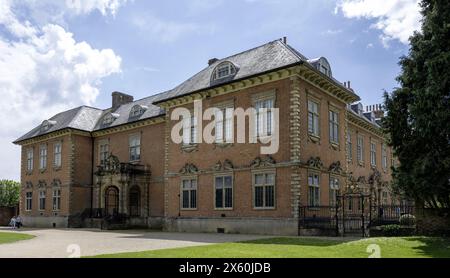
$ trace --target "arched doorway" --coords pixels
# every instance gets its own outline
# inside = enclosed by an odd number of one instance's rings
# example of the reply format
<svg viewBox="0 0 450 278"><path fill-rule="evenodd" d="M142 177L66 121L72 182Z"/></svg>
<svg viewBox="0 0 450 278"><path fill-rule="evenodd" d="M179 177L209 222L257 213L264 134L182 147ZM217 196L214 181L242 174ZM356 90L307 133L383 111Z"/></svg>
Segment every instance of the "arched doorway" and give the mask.
<svg viewBox="0 0 450 278"><path fill-rule="evenodd" d="M140 188L137 186L135 186L131 188L129 192L129 210L130 216L140 216L140 199L141 195L140 192Z"/></svg>
<svg viewBox="0 0 450 278"><path fill-rule="evenodd" d="M106 214L112 216L117 215L119 211L119 190L116 186L111 186L106 189L105 194L105 204Z"/></svg>

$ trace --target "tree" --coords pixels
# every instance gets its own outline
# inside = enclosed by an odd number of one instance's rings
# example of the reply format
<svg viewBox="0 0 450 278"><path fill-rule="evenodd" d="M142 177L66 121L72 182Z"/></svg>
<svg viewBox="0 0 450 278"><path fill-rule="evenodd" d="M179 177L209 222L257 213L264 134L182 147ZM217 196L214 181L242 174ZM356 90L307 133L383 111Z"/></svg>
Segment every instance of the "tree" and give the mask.
<svg viewBox="0 0 450 278"><path fill-rule="evenodd" d="M393 188L398 192L403 192L407 197L415 199L418 204L436 208L450 208L450 1L428 0L421 1L423 19L421 32L416 32L410 39L411 46L408 55L400 58L401 74L397 77L400 87L395 89L391 94L385 93L385 107L388 113L383 121L383 127L389 136L389 141L399 162L398 166L393 169Z"/></svg>
<svg viewBox="0 0 450 278"><path fill-rule="evenodd" d="M19 204L20 192L20 183L8 180L0 180L0 207L4 206L5 207L14 207L18 205Z"/></svg>

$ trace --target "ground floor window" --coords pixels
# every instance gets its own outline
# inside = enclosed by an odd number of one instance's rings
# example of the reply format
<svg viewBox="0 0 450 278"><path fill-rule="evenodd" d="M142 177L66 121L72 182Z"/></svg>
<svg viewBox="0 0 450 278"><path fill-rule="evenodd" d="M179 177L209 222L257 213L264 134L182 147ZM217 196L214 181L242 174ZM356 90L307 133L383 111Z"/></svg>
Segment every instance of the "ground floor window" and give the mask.
<svg viewBox="0 0 450 278"><path fill-rule="evenodd" d="M45 210L46 193L45 191L40 191L39 194L39 210Z"/></svg>
<svg viewBox="0 0 450 278"><path fill-rule="evenodd" d="M106 189L105 194L105 206L107 215L117 215L119 211L119 190L116 186L111 186Z"/></svg>
<svg viewBox="0 0 450 278"><path fill-rule="evenodd" d="M254 174L253 183L254 181L254 208L275 208L275 173L271 172L272 173L258 173Z"/></svg>
<svg viewBox="0 0 450 278"><path fill-rule="evenodd" d="M215 208L218 209L231 209L233 206L233 180L231 175L226 175L224 176L216 176L215 179Z"/></svg>
<svg viewBox="0 0 450 278"><path fill-rule="evenodd" d="M308 206L313 207L321 206L320 205L320 181L319 174L317 173L310 173L308 176Z"/></svg>
<svg viewBox="0 0 450 278"><path fill-rule="evenodd" d="M53 210L56 211L60 210L61 204L61 191L60 189L57 189L53 190Z"/></svg>
<svg viewBox="0 0 450 278"><path fill-rule="evenodd" d="M195 179L183 179L182 182L182 209L196 209L197 207L197 180Z"/></svg>
<svg viewBox="0 0 450 278"><path fill-rule="evenodd" d="M26 192L26 209L27 211L31 211L32 209L32 192Z"/></svg>
<svg viewBox="0 0 450 278"><path fill-rule="evenodd" d="M329 198L330 202L330 206L335 207L337 204L337 197L339 194L339 179L335 177L330 177L330 188L329 186L330 194Z"/></svg>

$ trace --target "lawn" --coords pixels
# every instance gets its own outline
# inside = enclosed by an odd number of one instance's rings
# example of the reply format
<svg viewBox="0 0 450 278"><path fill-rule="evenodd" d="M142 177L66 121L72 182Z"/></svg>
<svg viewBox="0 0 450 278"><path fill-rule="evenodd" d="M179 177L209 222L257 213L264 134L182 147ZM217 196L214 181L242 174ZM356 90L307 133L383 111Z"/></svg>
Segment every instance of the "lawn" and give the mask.
<svg viewBox="0 0 450 278"><path fill-rule="evenodd" d="M17 233L9 232L0 232L0 244L10 243L22 240L26 240L29 239L34 238L34 236L26 234Z"/></svg>
<svg viewBox="0 0 450 278"><path fill-rule="evenodd" d="M227 243L193 247L126 253L95 256L101 258L367 258L373 253L366 251L371 244L377 244L380 248L380 256L383 258L450 258L450 239L422 237L384 238L374 238L355 240L343 240L335 239L331 240L312 238L273 238L234 243Z"/></svg>

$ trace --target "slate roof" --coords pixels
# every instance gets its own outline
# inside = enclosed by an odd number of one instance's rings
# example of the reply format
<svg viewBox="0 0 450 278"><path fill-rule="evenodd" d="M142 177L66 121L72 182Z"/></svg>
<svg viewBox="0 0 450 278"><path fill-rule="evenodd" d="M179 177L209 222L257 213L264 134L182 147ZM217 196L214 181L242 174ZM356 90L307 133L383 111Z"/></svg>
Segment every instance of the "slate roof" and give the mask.
<svg viewBox="0 0 450 278"><path fill-rule="evenodd" d="M306 62L308 59L292 47L284 43L280 40L276 40L263 45L234 55L217 61L202 70L178 86L171 90L135 101L131 103L121 105L115 111L111 111L111 108L105 110L84 106L80 107L57 114L49 120L57 122L46 132L41 129L41 125L19 138L13 143L19 143L22 141L63 129L70 128L91 132L113 127L133 122L164 115L165 110L155 105L166 100L178 97L219 85L223 83L241 79L301 63ZM238 69L236 74L230 78L217 82L217 80L212 83L211 78L213 72L217 65L225 61L232 62ZM137 118L130 118L130 112L134 105L141 105L149 107L144 114ZM118 116L111 125L103 125L103 118L110 113L118 114Z"/></svg>

